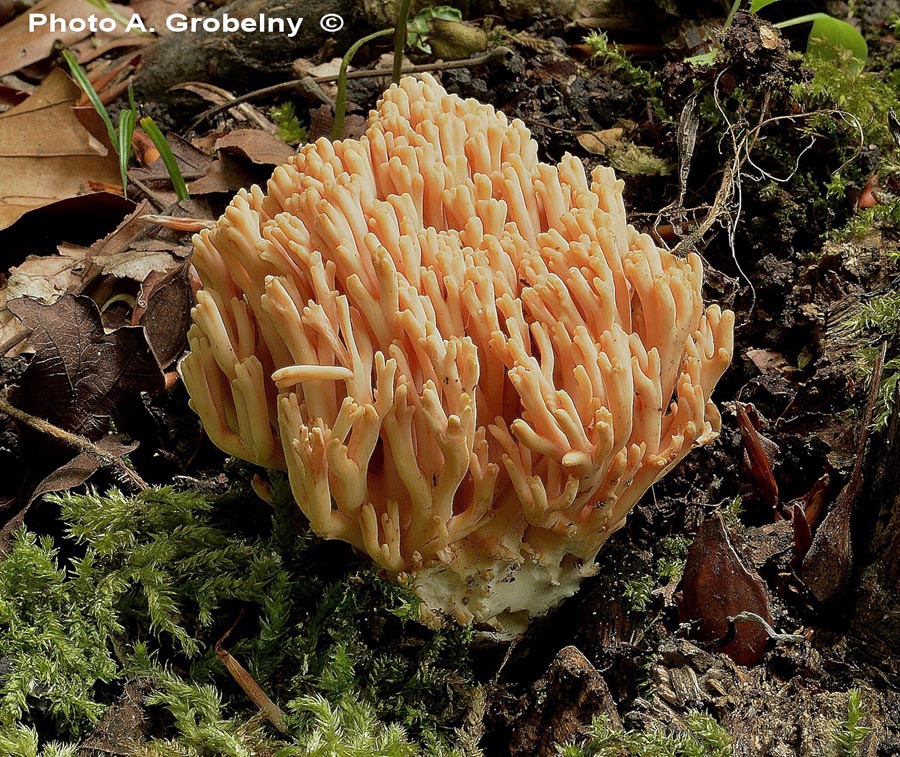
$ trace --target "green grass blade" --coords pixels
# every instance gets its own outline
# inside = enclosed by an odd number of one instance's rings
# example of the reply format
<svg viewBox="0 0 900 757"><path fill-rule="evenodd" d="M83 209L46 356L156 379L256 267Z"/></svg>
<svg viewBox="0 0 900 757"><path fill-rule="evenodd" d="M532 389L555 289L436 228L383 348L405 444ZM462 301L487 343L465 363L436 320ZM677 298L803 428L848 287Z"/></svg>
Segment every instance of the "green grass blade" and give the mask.
<svg viewBox="0 0 900 757"><path fill-rule="evenodd" d="M131 145L133 133L136 125L137 115L136 110L130 109L125 109L119 112L118 133L118 150L120 173L122 181L123 192L127 198L127 170L131 152Z"/></svg>
<svg viewBox="0 0 900 757"><path fill-rule="evenodd" d="M394 59L393 64L392 83L397 84L401 77L404 50L407 42L407 33L408 19L411 0L401 0L395 33Z"/></svg>
<svg viewBox="0 0 900 757"><path fill-rule="evenodd" d="M346 95L347 73L350 62L358 50L364 45L377 38L395 33L395 29L385 29L368 35L360 39L351 46L343 57L340 67L338 81L338 90L335 102L335 116L331 133L332 142L343 138L343 130L346 107Z"/></svg>
<svg viewBox="0 0 900 757"><path fill-rule="evenodd" d="M162 133L151 117L147 116L140 121L142 127L159 151L169 174L170 179L179 201L189 199L189 194L175 156Z"/></svg>
<svg viewBox="0 0 900 757"><path fill-rule="evenodd" d="M93 107L105 123L108 133L110 142L115 150L117 143L117 135L110 116L100 97L89 80L85 71L77 61L72 53L68 50L63 50L62 54L70 69L73 78L85 93Z"/></svg>
<svg viewBox="0 0 900 757"><path fill-rule="evenodd" d="M124 28L129 24L129 19L125 18L108 0L87 0L88 3L102 11L113 18L114 20Z"/></svg>
<svg viewBox="0 0 900 757"><path fill-rule="evenodd" d="M331 127L331 141L335 142L344 136L344 115L347 111L347 70L350 66L350 62L359 49L368 42L394 33L394 29L383 29L379 32L374 32L354 42L341 60L341 67L338 73L338 93L334 100L334 122Z"/></svg>

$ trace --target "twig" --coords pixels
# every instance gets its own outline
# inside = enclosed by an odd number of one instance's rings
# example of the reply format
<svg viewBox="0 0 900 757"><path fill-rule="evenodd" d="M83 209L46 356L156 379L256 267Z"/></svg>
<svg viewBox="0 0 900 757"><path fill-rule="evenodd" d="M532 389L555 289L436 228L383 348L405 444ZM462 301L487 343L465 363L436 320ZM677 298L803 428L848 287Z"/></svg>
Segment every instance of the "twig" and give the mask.
<svg viewBox="0 0 900 757"><path fill-rule="evenodd" d="M13 331L12 335L0 344L0 357L4 356L8 352L19 344L28 337L30 331L22 325Z"/></svg>
<svg viewBox="0 0 900 757"><path fill-rule="evenodd" d="M214 649L220 660L238 684L269 722L277 729L283 733L289 732L285 719L284 712L273 702L247 670L222 646L244 616L244 612L242 608L237 618L232 625L214 645Z"/></svg>
<svg viewBox="0 0 900 757"><path fill-rule="evenodd" d="M281 93L304 88L310 76L305 78L273 85L246 93L201 113L190 125L189 129L195 129L206 120L243 103ZM482 65L510 51L506 46L499 46L481 55L461 60L409 66L402 70L403 75L453 69ZM347 73L346 79L374 78L393 75L393 68L381 68L369 70L359 70ZM332 76L311 77L312 82L318 84L335 82L338 78L337 74Z"/></svg>
<svg viewBox="0 0 900 757"><path fill-rule="evenodd" d="M144 182L133 177L129 177L129 179L145 196L148 200L156 206L160 210L164 212L168 205L158 194L147 186Z"/></svg>
<svg viewBox="0 0 900 757"><path fill-rule="evenodd" d="M150 487L136 472L129 468L121 458L107 452L89 440L83 437L64 430L45 420L20 410L9 403L4 396L0 396L0 412L19 422L24 424L41 433L48 435L67 446L94 457L103 465L117 468L122 474L124 478L131 482L138 490L144 491Z"/></svg>

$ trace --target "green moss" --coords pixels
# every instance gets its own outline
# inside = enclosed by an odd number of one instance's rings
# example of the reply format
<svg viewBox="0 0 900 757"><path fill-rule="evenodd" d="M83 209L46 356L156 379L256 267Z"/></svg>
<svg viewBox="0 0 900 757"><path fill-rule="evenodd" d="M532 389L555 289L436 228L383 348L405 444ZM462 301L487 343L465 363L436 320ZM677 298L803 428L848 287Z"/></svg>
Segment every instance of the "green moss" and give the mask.
<svg viewBox="0 0 900 757"><path fill-rule="evenodd" d="M662 85L653 75L650 71L636 64L616 45L610 43L605 32L592 31L583 38L591 50L591 61L602 64L607 73L612 74L641 91L650 103L657 116L664 121L671 121L662 102Z"/></svg>
<svg viewBox="0 0 900 757"><path fill-rule="evenodd" d="M725 729L708 714L693 712L685 720L685 731L675 734L658 731L646 732L614 728L606 715L594 719L587 739L579 744L570 743L556 747L558 757L619 757L624 754L633 757L732 757L731 738Z"/></svg>
<svg viewBox="0 0 900 757"><path fill-rule="evenodd" d="M320 743L334 749L321 754L450 754L475 690L468 658L469 632L458 627L432 633L411 619L418 605L407 591L383 581L343 545L327 544L295 529L296 504L283 495L273 511L258 500L233 496L217 501L189 492L156 488L131 497L117 492L58 497L68 536L56 542L20 529L7 559L0 564L0 654L9 671L0 681L0 743L20 744L0 753L53 754L48 738L82 738L131 679L148 680L153 688L144 705L151 711L165 711L164 728L151 734L144 748L146 755L246 755ZM227 673L214 652L214 642L241 616L225 647L289 716L290 734L280 734L266 723Z"/></svg>
<svg viewBox="0 0 900 757"><path fill-rule="evenodd" d="M872 729L861 724L867 716L868 711L858 690L853 689L848 692L847 713L845 719L836 726L834 734L834 744L838 757L855 757L859 754L862 743Z"/></svg>
<svg viewBox="0 0 900 757"><path fill-rule="evenodd" d="M269 116L276 125L278 137L288 144L295 145L306 141L308 134L307 128L303 126L296 114L294 105L290 100L269 109Z"/></svg>
<svg viewBox="0 0 900 757"><path fill-rule="evenodd" d="M118 670L107 644L109 638L121 631L116 605L119 589L116 579L102 573L93 553L73 562L69 568L61 567L57 552L49 538L38 539L34 534L21 530L15 536L11 550L0 566L0 656L5 670L0 682L0 723L5 733L14 733L18 722L48 718L57 734L64 737L79 737L101 716L105 707L93 697L96 687L115 678Z"/></svg>

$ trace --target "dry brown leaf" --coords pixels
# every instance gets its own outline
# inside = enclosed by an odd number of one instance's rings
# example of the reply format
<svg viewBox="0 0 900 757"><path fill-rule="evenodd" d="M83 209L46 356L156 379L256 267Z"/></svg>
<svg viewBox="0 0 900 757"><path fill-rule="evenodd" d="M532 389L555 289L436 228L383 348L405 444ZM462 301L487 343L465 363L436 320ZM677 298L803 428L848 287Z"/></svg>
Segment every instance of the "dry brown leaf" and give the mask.
<svg viewBox="0 0 900 757"><path fill-rule="evenodd" d="M577 136L577 140L582 147L591 154L598 155L604 155L610 147L621 145L624 132L623 128L612 128L608 129L582 133Z"/></svg>
<svg viewBox="0 0 900 757"><path fill-rule="evenodd" d="M73 278L80 280L79 274L84 271L89 248L73 245L59 245L59 255L30 256L19 266L11 268L9 277L5 285L7 299L12 300L27 296L39 300L45 304L51 304L63 294L72 290Z"/></svg>
<svg viewBox="0 0 900 757"><path fill-rule="evenodd" d="M22 13L0 29L0 75L11 73L50 56L55 41L70 45L92 35L89 30L79 32L68 30L68 22L65 31L51 31L49 23L29 32L29 15L34 14L44 14L49 18L52 14L67 21L74 19L86 19L93 15L98 18L113 18L109 14L87 0L41 0L26 13ZM110 4L110 8L114 9L128 19L133 11L120 5ZM104 34L105 40L126 34L121 25L117 24L117 31L114 35Z"/></svg>
<svg viewBox="0 0 900 757"><path fill-rule="evenodd" d="M24 375L19 393L22 409L68 431L95 439L105 434L111 416L120 410L125 399L139 397L142 391L154 394L164 390L164 378L142 327L127 327L105 334L98 307L90 298L66 294L52 305L45 305L26 297L9 303L9 308L31 331L29 338L35 349L35 354Z"/></svg>
<svg viewBox="0 0 900 757"><path fill-rule="evenodd" d="M296 153L295 149L291 147L276 136L257 129L235 129L216 141L215 150L228 154L235 154L247 159L255 164L273 166L281 165Z"/></svg>
<svg viewBox="0 0 900 757"><path fill-rule="evenodd" d="M257 173L253 171L252 167L227 155L223 155L220 159L213 162L204 176L188 185L188 190L192 196L221 193L226 193L230 194L242 188L248 188L259 181Z"/></svg>
<svg viewBox="0 0 900 757"><path fill-rule="evenodd" d="M774 372L782 374L793 374L794 368L781 353L765 349L748 349L745 354L762 374L766 374Z"/></svg>
<svg viewBox="0 0 900 757"><path fill-rule="evenodd" d="M744 612L752 612L768 623L772 622L766 586L755 569L738 552L732 543L721 516L717 514L702 524L690 549L680 586L681 590L680 615L682 622L694 621L695 637L704 642L723 641L722 651L739 664L749 666L756 664L763 656L768 645L769 635L760 626L743 623L734 625L734 636L726 641L734 617Z"/></svg>
<svg viewBox="0 0 900 757"><path fill-rule="evenodd" d="M29 506L40 497L48 493L66 491L79 486L105 464L98 457L88 452L82 452L46 476L37 486L32 493L26 506ZM138 447L138 442L126 441L122 435L109 435L100 439L96 444L100 449L116 457L121 457L133 451Z"/></svg>
<svg viewBox="0 0 900 757"><path fill-rule="evenodd" d="M166 138L185 181L190 182L204 177L215 159L198 149L192 144L178 135L170 132L166 134ZM177 197L172 187L168 170L160 156L145 167L128 169L129 178L150 186L159 198L169 205L177 203ZM195 194L189 184L188 188L191 194Z"/></svg>
<svg viewBox="0 0 900 757"><path fill-rule="evenodd" d="M93 261L100 269L103 274L143 282L152 271L167 272L180 267L187 252L185 245L176 235L146 222L143 218L151 206L145 200L106 237L93 245Z"/></svg>
<svg viewBox="0 0 900 757"><path fill-rule="evenodd" d="M193 302L193 294L189 274L189 265L186 261L178 269L167 272L154 271L142 282L139 296L132 314L132 326L143 326L148 340L161 367L165 368L173 363L187 347L187 333L190 326L190 313Z"/></svg>
<svg viewBox="0 0 900 757"><path fill-rule="evenodd" d="M141 250L135 249L109 255L99 255L93 261L100 266L103 274L124 278L132 279L139 282L145 279L151 272L167 272L180 265L179 260L173 253L171 245L167 245L167 249L159 250Z"/></svg>
<svg viewBox="0 0 900 757"><path fill-rule="evenodd" d="M117 156L106 143L105 129L90 130L98 123L84 113L81 118L73 104L81 95L81 90L58 68L47 77L37 90L22 104L0 115L0 229L8 227L28 211L47 206L56 202L84 194L88 182L116 185L120 182Z"/></svg>

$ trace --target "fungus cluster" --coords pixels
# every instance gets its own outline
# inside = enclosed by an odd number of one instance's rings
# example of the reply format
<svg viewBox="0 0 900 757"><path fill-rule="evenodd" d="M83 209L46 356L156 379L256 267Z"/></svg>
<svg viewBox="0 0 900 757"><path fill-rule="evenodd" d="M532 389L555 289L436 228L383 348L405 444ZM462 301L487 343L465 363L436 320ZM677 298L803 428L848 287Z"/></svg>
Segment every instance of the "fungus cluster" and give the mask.
<svg viewBox="0 0 900 757"><path fill-rule="evenodd" d="M536 144L523 124L485 105L447 94L432 77L406 78L385 93L360 140L317 141L275 171L266 188L239 192L215 228L196 237L194 263L202 281L181 373L210 438L224 451L260 465L287 470L295 499L318 535L351 542L390 574L411 581L429 609L453 615L461 624L474 620L513 630L574 592L598 551L647 489L695 447L714 439L721 419L709 396L732 356L733 313L701 302L702 266L697 254L677 258L626 223L621 183L610 168L596 168L589 183L580 160L568 155L556 166L538 162Z"/></svg>

